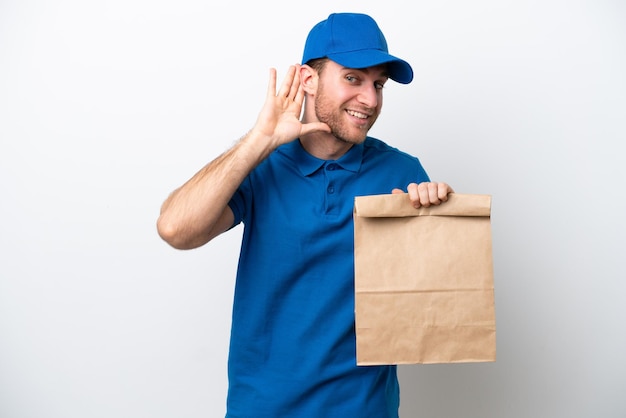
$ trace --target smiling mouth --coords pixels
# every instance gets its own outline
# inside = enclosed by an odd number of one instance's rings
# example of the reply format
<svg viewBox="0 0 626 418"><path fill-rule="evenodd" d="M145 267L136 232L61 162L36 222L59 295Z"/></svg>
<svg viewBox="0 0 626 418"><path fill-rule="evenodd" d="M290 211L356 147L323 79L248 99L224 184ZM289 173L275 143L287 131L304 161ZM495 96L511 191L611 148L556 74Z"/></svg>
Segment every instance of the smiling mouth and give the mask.
<svg viewBox="0 0 626 418"><path fill-rule="evenodd" d="M365 120L366 119L370 116L369 115L351 110L347 110L346 112L350 115L356 117L356 118Z"/></svg>

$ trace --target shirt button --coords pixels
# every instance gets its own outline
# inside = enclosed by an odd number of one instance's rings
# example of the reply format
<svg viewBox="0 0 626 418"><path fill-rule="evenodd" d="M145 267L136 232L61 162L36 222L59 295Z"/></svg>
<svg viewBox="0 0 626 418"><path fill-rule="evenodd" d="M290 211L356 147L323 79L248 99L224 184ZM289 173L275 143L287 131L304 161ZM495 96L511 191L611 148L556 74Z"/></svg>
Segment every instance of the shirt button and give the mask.
<svg viewBox="0 0 626 418"><path fill-rule="evenodd" d="M333 171L337 168L336 164L332 163L326 166L326 169L329 171Z"/></svg>
<svg viewBox="0 0 626 418"><path fill-rule="evenodd" d="M327 191L329 194L333 194L334 192L334 188L331 184L331 186L328 186Z"/></svg>

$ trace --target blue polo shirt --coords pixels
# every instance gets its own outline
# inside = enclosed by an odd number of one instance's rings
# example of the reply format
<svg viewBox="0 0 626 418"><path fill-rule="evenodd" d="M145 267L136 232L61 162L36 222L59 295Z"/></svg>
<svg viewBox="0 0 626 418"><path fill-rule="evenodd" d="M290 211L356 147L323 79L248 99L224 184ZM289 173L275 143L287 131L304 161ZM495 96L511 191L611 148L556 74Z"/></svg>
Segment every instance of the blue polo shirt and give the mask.
<svg viewBox="0 0 626 418"><path fill-rule="evenodd" d="M337 161L320 160L308 154L297 140L279 147L246 178L229 203L235 217L235 224L245 223L234 297L230 350L228 366L229 384L226 418L398 418L399 390L395 366L357 366L354 321L353 205L355 196L390 193L393 188L405 188L409 183L428 181L428 177L418 159L389 146L380 140L369 137L363 143L354 146Z"/></svg>

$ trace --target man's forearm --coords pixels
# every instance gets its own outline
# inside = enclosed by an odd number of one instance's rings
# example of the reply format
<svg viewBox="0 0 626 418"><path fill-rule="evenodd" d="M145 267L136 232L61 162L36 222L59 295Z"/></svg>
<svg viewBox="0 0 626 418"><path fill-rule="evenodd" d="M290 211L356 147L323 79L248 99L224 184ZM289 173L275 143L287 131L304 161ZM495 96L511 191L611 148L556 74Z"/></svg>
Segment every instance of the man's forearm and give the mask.
<svg viewBox="0 0 626 418"><path fill-rule="evenodd" d="M227 207L228 202L245 177L264 159L272 152L268 141L255 131L251 131L230 149L205 166L183 185L172 193L163 204L157 224L158 232L163 239L175 248L187 249L201 246L230 227L232 222L232 215Z"/></svg>

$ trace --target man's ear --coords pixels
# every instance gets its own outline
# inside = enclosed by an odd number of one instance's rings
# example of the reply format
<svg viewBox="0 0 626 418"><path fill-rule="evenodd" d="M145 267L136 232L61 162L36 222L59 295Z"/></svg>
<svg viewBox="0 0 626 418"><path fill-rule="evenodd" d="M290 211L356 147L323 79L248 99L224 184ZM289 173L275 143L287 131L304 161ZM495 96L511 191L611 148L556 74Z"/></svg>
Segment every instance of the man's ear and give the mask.
<svg viewBox="0 0 626 418"><path fill-rule="evenodd" d="M304 92L308 95L314 95L317 90L318 81L319 79L317 71L311 67L303 63L300 68L300 78L301 82Z"/></svg>

